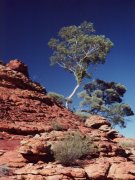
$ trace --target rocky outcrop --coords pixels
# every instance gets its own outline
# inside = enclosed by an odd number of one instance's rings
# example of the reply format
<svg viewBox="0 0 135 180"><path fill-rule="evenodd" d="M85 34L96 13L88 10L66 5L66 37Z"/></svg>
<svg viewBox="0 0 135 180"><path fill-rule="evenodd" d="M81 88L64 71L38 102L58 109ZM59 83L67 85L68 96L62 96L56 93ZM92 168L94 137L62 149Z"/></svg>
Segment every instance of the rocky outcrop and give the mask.
<svg viewBox="0 0 135 180"><path fill-rule="evenodd" d="M19 60L11 60L7 65L0 64L0 111L1 109L0 118L0 180L4 179L29 180L86 180L90 179L97 180L104 180L106 179L111 180L116 179L131 180L135 180L135 147L133 143L134 139L130 144L130 147L125 146L120 142L129 142L130 140L125 138L112 128L110 123L105 118L98 116L91 116L84 122L77 116L63 107L47 96L46 90L37 83L33 82L28 75L28 67ZM71 166L65 166L55 161L53 154L54 145L62 140L67 134L71 134L77 131L83 136L90 136L93 140L93 142L98 149L94 152L80 159L76 160L75 164Z"/></svg>
<svg viewBox="0 0 135 180"><path fill-rule="evenodd" d="M47 97L45 88L44 88L37 83L28 78L27 74L27 67L21 61L17 60L12 60L5 66L0 64L0 111L1 109L0 118L1 118L0 125L0 130L15 134L23 134L27 135L47 131L51 131L54 122L56 121L62 124L66 120L67 127L71 125L72 128L75 128L77 126L72 122L75 121L75 117L72 113L67 111L65 108L54 102L54 100Z"/></svg>
<svg viewBox="0 0 135 180"><path fill-rule="evenodd" d="M125 149L127 156L128 154L128 159L135 162L135 139L133 138L128 138L122 137L124 138L116 138L115 141L116 142Z"/></svg>
<svg viewBox="0 0 135 180"><path fill-rule="evenodd" d="M26 66L23 62L22 62L17 59L13 60L12 60L5 66L8 67L13 70L19 72L23 74L27 77L29 77L28 70L27 64Z"/></svg>

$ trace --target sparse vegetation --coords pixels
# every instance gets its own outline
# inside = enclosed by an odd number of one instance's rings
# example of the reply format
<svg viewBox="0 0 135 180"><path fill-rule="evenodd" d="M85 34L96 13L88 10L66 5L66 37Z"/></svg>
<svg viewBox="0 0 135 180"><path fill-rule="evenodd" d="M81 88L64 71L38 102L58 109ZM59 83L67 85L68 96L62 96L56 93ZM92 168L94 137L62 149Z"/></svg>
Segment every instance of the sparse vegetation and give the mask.
<svg viewBox="0 0 135 180"><path fill-rule="evenodd" d="M60 131L65 130L64 126L60 123L56 121L52 123L53 130Z"/></svg>
<svg viewBox="0 0 135 180"><path fill-rule="evenodd" d="M65 99L63 95L53 92L49 92L47 95L50 97L51 97L58 103L62 105L66 104L65 103Z"/></svg>
<svg viewBox="0 0 135 180"><path fill-rule="evenodd" d="M0 165L0 177L7 176L11 173L11 171L9 167L5 164L4 165Z"/></svg>
<svg viewBox="0 0 135 180"><path fill-rule="evenodd" d="M77 111L73 113L78 116L84 121L91 116L90 115L90 114L85 112Z"/></svg>
<svg viewBox="0 0 135 180"><path fill-rule="evenodd" d="M92 139L89 137L84 136L79 133L74 133L66 136L63 140L58 142L54 145L53 150L55 160L62 164L67 166L73 164L76 160L80 158L88 155L88 154L96 152L97 149L96 148L93 143Z"/></svg>
<svg viewBox="0 0 135 180"><path fill-rule="evenodd" d="M118 143L120 144L119 145L124 148L135 148L135 142L128 141L130 142L124 141L126 142L123 141Z"/></svg>

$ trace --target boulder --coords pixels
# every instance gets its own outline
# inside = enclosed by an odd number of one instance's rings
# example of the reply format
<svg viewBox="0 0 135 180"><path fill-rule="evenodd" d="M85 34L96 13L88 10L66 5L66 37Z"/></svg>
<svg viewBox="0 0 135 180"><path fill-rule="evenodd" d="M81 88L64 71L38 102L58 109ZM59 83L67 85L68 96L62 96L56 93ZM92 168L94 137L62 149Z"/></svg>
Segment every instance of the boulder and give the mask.
<svg viewBox="0 0 135 180"><path fill-rule="evenodd" d="M89 179L91 179L96 180L94 179L101 180L105 180L110 167L110 163L106 161L105 162L103 158L102 160L100 159L98 160L92 164L90 164L85 167L84 168L84 169L87 174Z"/></svg>
<svg viewBox="0 0 135 180"><path fill-rule="evenodd" d="M110 127L111 125L109 121L107 121L107 119L103 117L96 115L94 115L90 117L86 120L85 125L85 126L96 129L100 128L102 125L106 125Z"/></svg>
<svg viewBox="0 0 135 180"><path fill-rule="evenodd" d="M134 180L135 178L135 164L132 162L122 162L118 164L115 163L111 165L109 172L107 177L111 179L115 179L130 180Z"/></svg>

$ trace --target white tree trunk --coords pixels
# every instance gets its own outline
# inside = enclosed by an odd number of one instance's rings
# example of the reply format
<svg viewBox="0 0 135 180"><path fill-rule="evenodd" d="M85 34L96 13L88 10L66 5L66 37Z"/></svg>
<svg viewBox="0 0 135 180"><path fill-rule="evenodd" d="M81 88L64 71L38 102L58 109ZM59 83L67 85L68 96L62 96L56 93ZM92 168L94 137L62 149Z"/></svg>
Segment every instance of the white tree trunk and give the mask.
<svg viewBox="0 0 135 180"><path fill-rule="evenodd" d="M67 98L66 104L65 105L68 110L69 108L69 104L72 98L80 86L80 84L77 84L73 91Z"/></svg>

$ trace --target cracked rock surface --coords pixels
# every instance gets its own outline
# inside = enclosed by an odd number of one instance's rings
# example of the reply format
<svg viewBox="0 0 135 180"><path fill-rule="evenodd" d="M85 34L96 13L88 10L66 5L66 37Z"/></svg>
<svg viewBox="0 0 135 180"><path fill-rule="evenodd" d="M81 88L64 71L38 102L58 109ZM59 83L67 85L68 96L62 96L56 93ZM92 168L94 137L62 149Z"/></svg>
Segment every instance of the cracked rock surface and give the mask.
<svg viewBox="0 0 135 180"><path fill-rule="evenodd" d="M112 129L111 124L103 117L94 115L89 117L85 122L68 110L54 101L54 100L47 96L46 90L38 83L34 82L29 78L28 67L18 59L12 60L7 65L0 64L0 180L69 180L114 180L118 179L125 180L135 180L135 139L126 138L121 135L114 129ZM64 136L69 133L78 132L78 131L84 136L89 136L93 138L95 144L98 148L98 153L96 152L91 155L76 161L76 164L71 166L64 166L53 159L52 151L54 144L62 140ZM58 130L54 126L57 122L62 128Z"/></svg>

